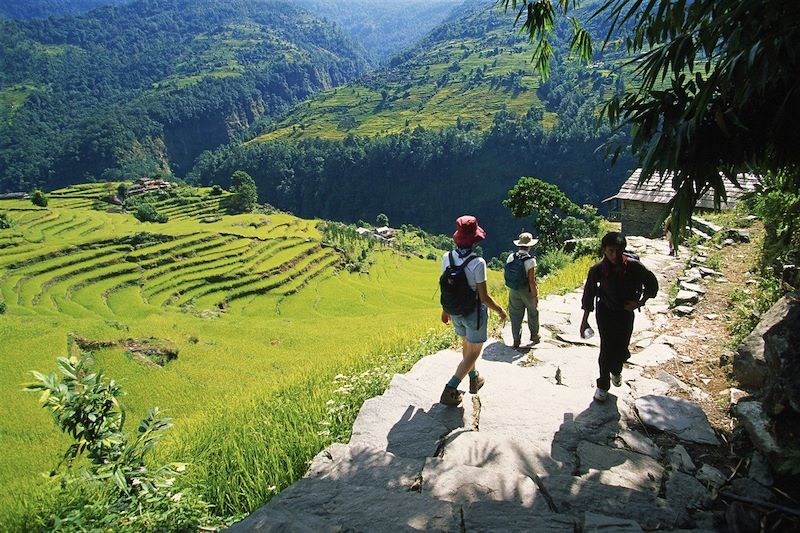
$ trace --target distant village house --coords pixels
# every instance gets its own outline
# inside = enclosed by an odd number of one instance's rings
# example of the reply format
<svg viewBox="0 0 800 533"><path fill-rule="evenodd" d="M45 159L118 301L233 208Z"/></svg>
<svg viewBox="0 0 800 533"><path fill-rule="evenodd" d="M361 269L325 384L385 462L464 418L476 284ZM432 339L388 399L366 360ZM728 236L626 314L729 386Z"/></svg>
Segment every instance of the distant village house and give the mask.
<svg viewBox="0 0 800 533"><path fill-rule="evenodd" d="M666 210L666 205L675 195L671 175L662 176L656 172L646 183L638 184L641 169L636 169L622 186L617 194L602 201L613 202L609 214L609 219L622 223L622 232L626 234L652 237L661 235L661 229L657 224ZM743 194L754 190L758 182L758 177L752 174L741 174L736 177L739 183L738 187L725 178L727 201L721 204L721 209L726 210L733 207ZM713 191L709 191L699 198L695 208L702 211L714 210Z"/></svg>
<svg viewBox="0 0 800 533"><path fill-rule="evenodd" d="M136 196L159 190L168 190L178 185L160 178L152 178L142 177L128 187L126 192L128 196Z"/></svg>

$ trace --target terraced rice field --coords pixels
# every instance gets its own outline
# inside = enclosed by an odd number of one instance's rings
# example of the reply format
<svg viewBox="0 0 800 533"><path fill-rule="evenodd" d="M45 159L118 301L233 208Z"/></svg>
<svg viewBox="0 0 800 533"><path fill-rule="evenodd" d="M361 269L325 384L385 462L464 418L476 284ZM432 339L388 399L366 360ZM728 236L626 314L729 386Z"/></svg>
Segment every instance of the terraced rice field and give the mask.
<svg viewBox="0 0 800 533"><path fill-rule="evenodd" d="M178 345L179 358L163 367L139 364L121 349L109 348L93 353L97 365L122 384L128 394L124 403L133 421L151 406L159 406L177 422L167 450L190 447L193 427L201 426L235 399L239 405L299 378L328 379L371 349L377 343L417 335L436 324L438 304L436 290L437 262L402 256L387 249L379 251L369 274L352 274L341 269L341 253L324 243L315 222L283 214L222 215L220 197L200 188L191 199L164 198L155 207L170 216L167 224L144 223L100 200L114 189L105 184L86 184L50 193L48 208L35 207L28 200L1 200L0 210L13 221L13 227L0 231L0 298L7 310L0 317L0 449L0 517L13 511L40 482L39 473L55 466L66 443L33 396L20 391L30 377L29 370L53 371L56 356L65 355L69 333L97 340L155 337Z"/></svg>

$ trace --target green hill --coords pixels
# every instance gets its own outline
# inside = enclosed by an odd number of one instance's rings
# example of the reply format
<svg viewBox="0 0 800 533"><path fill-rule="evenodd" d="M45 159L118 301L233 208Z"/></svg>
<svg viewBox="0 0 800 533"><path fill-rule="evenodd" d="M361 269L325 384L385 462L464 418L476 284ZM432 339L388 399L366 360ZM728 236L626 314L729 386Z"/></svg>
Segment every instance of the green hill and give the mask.
<svg viewBox="0 0 800 533"><path fill-rule="evenodd" d="M287 2L264 0L218 2L211 0L143 0L133 3L99 8L81 16L24 21L0 20L0 117L0 190L26 190L35 184L50 189L82 181L139 177L159 170L180 175L186 172L199 152L236 139L257 119L274 113L318 90L351 80L366 70L366 62L342 31Z"/></svg>
<svg viewBox="0 0 800 533"><path fill-rule="evenodd" d="M425 260L359 239L355 245L370 264L359 273L346 269L348 240L324 235L315 222L280 213L227 215L223 208L229 193L216 194L210 189L180 188L150 199L158 211L170 217L166 224L144 223L101 200L116 188L111 184L86 184L52 192L47 208L34 207L29 200L0 200L0 211L10 219L12 227L0 230L0 292L4 310L0 324L4 355L0 361L0 391L4 399L0 408L0 515L5 525L44 481L39 475L56 464L65 442L32 395L21 392L21 384L31 380L29 370L49 371L66 351L69 334L82 338L80 346L93 346L94 363L122 384L128 393L125 404L134 419L156 404L177 420L167 455L201 447L206 430L220 433L210 451L196 451L184 458L198 463L193 473L220 514L248 510L243 501L257 505L269 486L291 481L294 475L289 464L298 461L297 468L326 441L317 425L335 388L333 376L357 368L374 351L418 338L437 321L436 277L439 261ZM270 453L281 463L270 467L259 448L254 450L268 479L247 493L233 476L254 476L250 466L236 464L234 450L223 464L204 459L201 455L223 450L225 445L250 447L253 436L231 438L215 424L221 411L245 425L229 432L244 431L254 404L278 391L296 386L313 392L291 406L306 427L261 436L276 442ZM176 360L153 359L136 346L162 346L178 353ZM287 458L296 447L304 452Z"/></svg>
<svg viewBox="0 0 800 533"><path fill-rule="evenodd" d="M46 18L52 16L75 15L86 12L101 6L120 4L131 0L0 0L0 17L14 19Z"/></svg>
<svg viewBox="0 0 800 533"><path fill-rule="evenodd" d="M201 155L189 177L201 184L225 184L234 171L244 169L257 180L263 200L300 215L348 221L371 220L383 212L396 224L411 223L434 233L450 233L454 218L469 212L486 221L491 236L483 245L488 257L507 251L522 227L530 228L530 221L514 219L500 203L521 176L533 176L555 184L577 203L601 206L601 201L615 193L633 168L633 161L623 154L615 167L603 159L603 143L615 141L625 142L625 132L613 132L595 126L602 97L622 88L624 81L617 71L618 55L598 53L587 69L568 59L568 28L557 28L556 56L549 80L543 82L530 63L532 49L513 26L513 18L482 2L472 2L454 19L439 26L419 45L391 60L386 69L366 75L360 82L324 91L295 107L280 121L262 125L263 132L246 143L228 145Z"/></svg>

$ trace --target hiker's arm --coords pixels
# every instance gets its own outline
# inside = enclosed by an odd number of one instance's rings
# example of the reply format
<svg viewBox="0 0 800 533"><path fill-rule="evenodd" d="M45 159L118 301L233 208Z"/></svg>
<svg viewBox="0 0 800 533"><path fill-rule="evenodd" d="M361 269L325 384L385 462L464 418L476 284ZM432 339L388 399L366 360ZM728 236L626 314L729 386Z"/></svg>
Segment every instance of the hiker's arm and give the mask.
<svg viewBox="0 0 800 533"><path fill-rule="evenodd" d="M535 265L527 271L528 283L530 288L530 292L534 303L534 305L538 306L538 290L535 273Z"/></svg>
<svg viewBox="0 0 800 533"><path fill-rule="evenodd" d="M493 299L488 293L487 286L486 282L481 282L476 284L477 291L481 302L491 309L498 313L501 319L501 321L505 321L507 319L507 315L504 309L496 303Z"/></svg>
<svg viewBox="0 0 800 533"><path fill-rule="evenodd" d="M581 333L589 326L588 319L591 312L594 311L594 303L597 287L597 279L593 269L589 269L586 282L584 288L582 300L582 308L584 311L583 317L578 331Z"/></svg>

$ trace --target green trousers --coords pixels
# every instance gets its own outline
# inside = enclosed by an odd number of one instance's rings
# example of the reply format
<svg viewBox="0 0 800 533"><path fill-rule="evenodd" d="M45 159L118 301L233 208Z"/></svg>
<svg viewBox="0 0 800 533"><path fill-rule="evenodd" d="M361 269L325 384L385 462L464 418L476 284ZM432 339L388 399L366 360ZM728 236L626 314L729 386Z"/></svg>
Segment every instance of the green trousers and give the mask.
<svg viewBox="0 0 800 533"><path fill-rule="evenodd" d="M509 289L509 300L508 307L513 339L515 344L521 344L521 330L523 318L526 310L528 314L528 326L532 340L539 336L539 313L532 296L529 290L521 289Z"/></svg>

